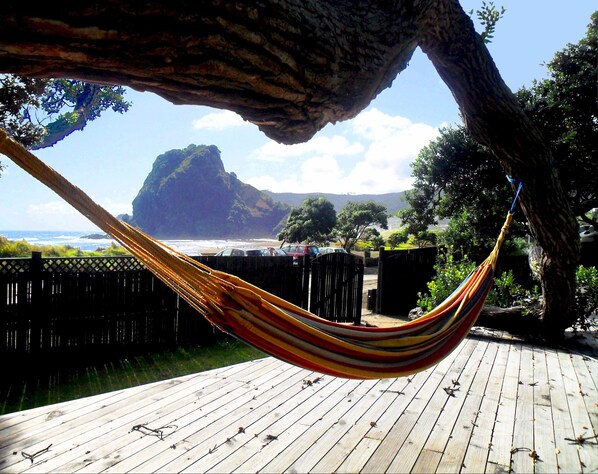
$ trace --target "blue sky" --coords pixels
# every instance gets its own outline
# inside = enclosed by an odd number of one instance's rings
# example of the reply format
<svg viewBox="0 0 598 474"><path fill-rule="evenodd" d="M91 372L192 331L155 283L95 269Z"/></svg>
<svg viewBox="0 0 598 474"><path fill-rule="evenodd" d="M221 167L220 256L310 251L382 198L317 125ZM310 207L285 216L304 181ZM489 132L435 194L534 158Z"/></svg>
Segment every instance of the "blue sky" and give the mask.
<svg viewBox="0 0 598 474"><path fill-rule="evenodd" d="M226 169L237 174L240 179L259 188L279 192L382 193L406 190L411 186L410 166L420 149L436 136L440 127L460 122L457 107L452 96L424 54L417 50L406 70L362 112L352 120L325 127L308 142L292 146L280 145L267 138L258 128L230 112L199 106L176 106L153 94L136 92L128 89L126 97L134 105L123 115L108 112L87 126L84 131L73 134L50 149L38 150L35 154L70 180L113 214L131 213L131 205L158 155L193 144L217 145ZM494 40L488 47L507 85L513 90L546 76L545 63L551 60L555 52L585 36L591 13L598 9L595 0L495 0L495 5L506 7L506 14L498 25ZM56 195L0 154L5 170L0 176L0 230L98 230ZM482 1L462 0L464 11L480 8Z"/></svg>

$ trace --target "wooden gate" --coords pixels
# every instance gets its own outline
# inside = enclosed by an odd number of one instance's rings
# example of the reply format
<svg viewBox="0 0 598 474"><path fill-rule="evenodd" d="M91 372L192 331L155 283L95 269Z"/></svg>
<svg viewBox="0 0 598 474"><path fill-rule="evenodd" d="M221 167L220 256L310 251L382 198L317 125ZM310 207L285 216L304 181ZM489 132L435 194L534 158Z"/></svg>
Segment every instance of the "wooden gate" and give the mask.
<svg viewBox="0 0 598 474"><path fill-rule="evenodd" d="M437 248L428 248L405 250L392 250L388 251L381 248L379 253L378 284L376 298L376 313L388 315L407 315L416 305L418 298L418 292L427 292L427 284L433 277L435 273L434 268L437 252Z"/></svg>
<svg viewBox="0 0 598 474"><path fill-rule="evenodd" d="M329 253L317 257L311 262L310 311L315 314L331 321L340 322L351 322L357 325L361 323L363 280L364 268L362 261L356 257L349 254L337 253Z"/></svg>

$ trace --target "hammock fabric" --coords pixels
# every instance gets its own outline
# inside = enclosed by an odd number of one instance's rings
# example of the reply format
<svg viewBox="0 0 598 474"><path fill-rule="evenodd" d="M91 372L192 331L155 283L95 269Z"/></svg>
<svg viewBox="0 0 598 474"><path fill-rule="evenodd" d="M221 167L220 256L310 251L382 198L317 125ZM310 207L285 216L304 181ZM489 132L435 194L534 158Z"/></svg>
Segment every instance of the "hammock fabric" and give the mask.
<svg viewBox="0 0 598 474"><path fill-rule="evenodd" d="M479 315L492 284L498 253L512 219L513 206L508 214L493 250L485 261L475 269L447 299L423 317L393 328L353 326L327 321L229 274L211 269L180 253L116 218L94 202L90 197L9 137L0 128L0 151L22 168L55 192L95 224L125 247L151 271L184 299L216 327L279 359L310 370L338 377L358 379L373 379L402 376L418 372L436 364L456 348L470 330Z"/></svg>

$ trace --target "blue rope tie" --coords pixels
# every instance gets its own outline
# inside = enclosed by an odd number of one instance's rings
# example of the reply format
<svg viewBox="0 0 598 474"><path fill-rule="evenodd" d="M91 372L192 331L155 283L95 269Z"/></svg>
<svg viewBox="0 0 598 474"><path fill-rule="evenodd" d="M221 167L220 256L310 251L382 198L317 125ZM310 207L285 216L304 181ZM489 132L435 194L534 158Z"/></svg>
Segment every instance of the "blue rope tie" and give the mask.
<svg viewBox="0 0 598 474"><path fill-rule="evenodd" d="M512 178L509 176L507 176L507 180L512 184L517 186L517 190L510 209L509 212L510 214L514 214L517 203L523 184L523 180L521 179Z"/></svg>

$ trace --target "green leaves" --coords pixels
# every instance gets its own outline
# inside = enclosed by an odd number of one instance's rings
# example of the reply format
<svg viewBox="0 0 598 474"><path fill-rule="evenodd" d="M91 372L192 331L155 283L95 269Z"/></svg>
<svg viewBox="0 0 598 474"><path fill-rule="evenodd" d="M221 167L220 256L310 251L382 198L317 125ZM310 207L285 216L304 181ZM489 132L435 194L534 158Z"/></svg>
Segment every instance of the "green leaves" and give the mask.
<svg viewBox="0 0 598 474"><path fill-rule="evenodd" d="M111 109L115 112L122 113L126 112L131 104L124 100L125 88L118 86L101 86L74 80L58 79L35 79L9 75L0 75L0 126L8 131L11 136L28 148L37 149L48 147L63 139L76 130L83 130L88 122L95 120L106 110Z"/></svg>
<svg viewBox="0 0 598 474"><path fill-rule="evenodd" d="M279 240L285 242L305 242L319 244L327 242L331 237L331 232L337 222L336 212L332 203L324 197L309 197L303 201L301 207L296 207L292 209L286 224L278 236Z"/></svg>
<svg viewBox="0 0 598 474"><path fill-rule="evenodd" d="M345 250L350 250L360 238L366 229L371 226L378 225L384 229L388 229L388 216L386 206L372 201L354 202L350 200L339 213L334 233L337 239Z"/></svg>
<svg viewBox="0 0 598 474"><path fill-rule="evenodd" d="M445 243L461 248L473 258L483 255L492 247L513 196L513 191L505 178L505 174L490 150L476 143L463 126L441 128L439 137L422 149L412 166L412 175L415 179L414 189L405 196L411 207L399 215L410 234L421 235L440 220L450 218L452 222L444 236ZM576 215L588 223L598 225L596 221L583 216L596 205L598 198L598 117L596 82L598 75L598 12L593 15L586 37L556 53L548 66L550 76L518 91L515 95L525 112L539 129L549 144L561 182ZM521 223L514 223L509 236L523 235L524 229ZM492 11L493 5L483 4L482 12Z"/></svg>
<svg viewBox="0 0 598 474"><path fill-rule="evenodd" d="M493 2L486 3L484 0L482 3L482 7L476 11L476 15L481 25L483 26L484 30L480 35L485 44L490 43L493 37L497 22L503 17L506 10L504 7L500 7L500 10L496 9ZM474 14L472 9L469 13L470 16Z"/></svg>

